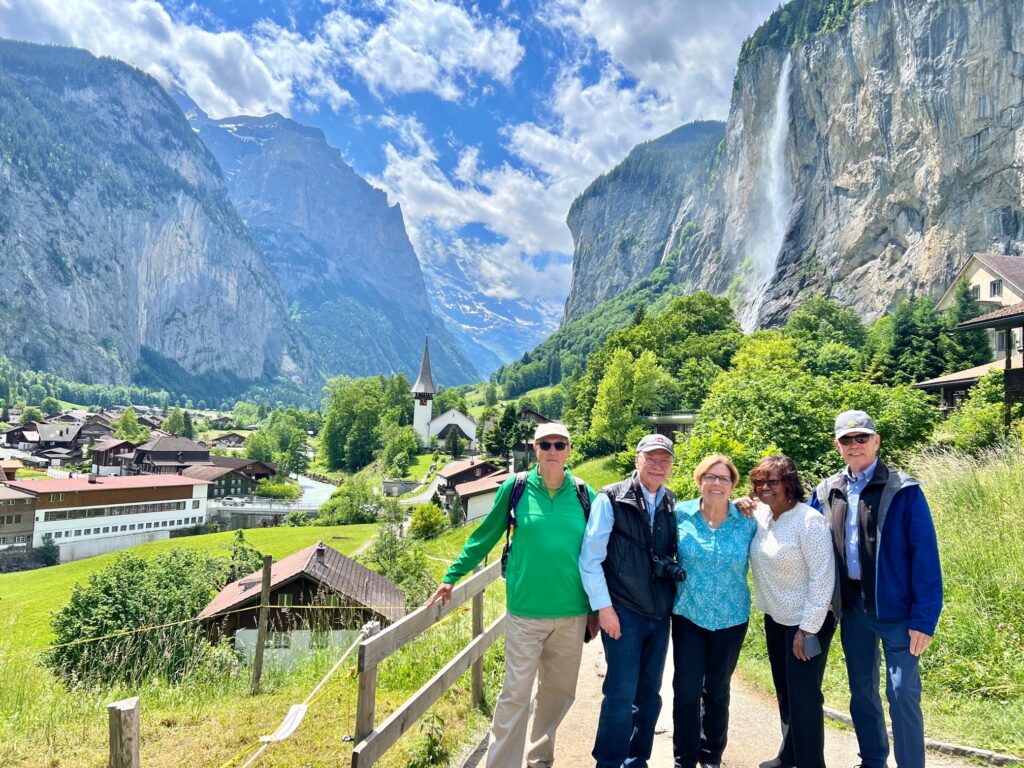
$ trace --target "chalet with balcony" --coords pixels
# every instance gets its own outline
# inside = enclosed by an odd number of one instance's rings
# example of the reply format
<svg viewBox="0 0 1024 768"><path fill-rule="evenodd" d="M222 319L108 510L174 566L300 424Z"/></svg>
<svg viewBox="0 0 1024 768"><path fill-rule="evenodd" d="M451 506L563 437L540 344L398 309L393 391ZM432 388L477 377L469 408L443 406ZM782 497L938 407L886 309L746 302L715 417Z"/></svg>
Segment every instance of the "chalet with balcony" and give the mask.
<svg viewBox="0 0 1024 768"><path fill-rule="evenodd" d="M970 287L974 298L978 301L983 317L989 314L1024 301L1024 257L989 253L974 253L964 264L935 306L939 311L952 307L959 284L966 282ZM1004 359L1008 348L1011 352L1020 351L1022 342L1020 329L1006 328L987 328L992 348L993 360Z"/></svg>
<svg viewBox="0 0 1024 768"><path fill-rule="evenodd" d="M214 466L234 469L252 478L254 482L265 479L269 480L277 474L276 464L270 462L263 462L258 460L242 457L209 456L209 461Z"/></svg>
<svg viewBox="0 0 1024 768"><path fill-rule="evenodd" d="M32 547L35 518L35 495L11 486L0 484L0 550L25 549Z"/></svg>
<svg viewBox="0 0 1024 768"><path fill-rule="evenodd" d="M160 436L147 441L135 449L130 459L126 460L123 465L123 474L176 474L191 466L211 464L209 450L192 440L183 437L169 436Z"/></svg>
<svg viewBox="0 0 1024 768"><path fill-rule="evenodd" d="M208 499L218 499L229 496L248 496L254 493L256 486L256 481L251 477L236 469L211 465L196 465L184 470L182 476L208 481Z"/></svg>

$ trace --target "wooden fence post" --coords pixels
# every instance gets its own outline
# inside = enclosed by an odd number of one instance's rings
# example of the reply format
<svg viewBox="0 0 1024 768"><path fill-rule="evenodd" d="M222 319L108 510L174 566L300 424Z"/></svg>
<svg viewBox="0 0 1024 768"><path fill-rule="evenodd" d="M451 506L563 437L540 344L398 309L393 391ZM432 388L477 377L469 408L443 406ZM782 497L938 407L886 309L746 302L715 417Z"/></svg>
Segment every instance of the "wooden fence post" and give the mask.
<svg viewBox="0 0 1024 768"><path fill-rule="evenodd" d="M471 670L471 699L473 707L479 707L483 701L483 656L472 663ZM472 626L472 634L474 638L483 634L484 628L484 593L480 592L472 598L472 610L471 614ZM477 566L475 573L482 571L482 566Z"/></svg>
<svg viewBox="0 0 1024 768"><path fill-rule="evenodd" d="M357 704L356 727L355 743L359 743L374 730L375 721L375 706L377 663L373 662L360 671ZM363 630L366 639L380 632L380 623L375 620L364 625ZM359 654L362 655L362 647Z"/></svg>
<svg viewBox="0 0 1024 768"><path fill-rule="evenodd" d="M108 768L140 768L140 697L132 697L108 705L109 737L109 749Z"/></svg>
<svg viewBox="0 0 1024 768"><path fill-rule="evenodd" d="M266 554L263 560L262 585L257 640L253 663L251 687L251 693L254 695L258 693L263 664L268 622L271 581L272 557Z"/></svg>

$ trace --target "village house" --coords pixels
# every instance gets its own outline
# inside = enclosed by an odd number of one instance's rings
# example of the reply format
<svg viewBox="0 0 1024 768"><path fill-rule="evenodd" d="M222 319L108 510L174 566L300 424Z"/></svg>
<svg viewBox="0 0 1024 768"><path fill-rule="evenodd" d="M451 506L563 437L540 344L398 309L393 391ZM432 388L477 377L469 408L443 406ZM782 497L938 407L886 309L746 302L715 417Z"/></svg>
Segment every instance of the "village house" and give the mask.
<svg viewBox="0 0 1024 768"><path fill-rule="evenodd" d="M433 382L429 354L429 345L426 341L419 375L412 387L412 396L414 400L413 426L422 447L427 448L435 437L440 443L454 433L467 442L467 447L471 449L476 447L477 422L474 418L453 408L433 418L433 399L437 391Z"/></svg>
<svg viewBox="0 0 1024 768"><path fill-rule="evenodd" d="M958 272L936 305L939 311L952 307L959 284L966 282L970 286L973 296L978 301L983 316L1000 309L1024 302L1024 257L989 253L974 253ZM1004 358L1008 346L1011 351L1021 351L1021 337L1019 329L988 330L994 360Z"/></svg>
<svg viewBox="0 0 1024 768"><path fill-rule="evenodd" d="M212 447L235 449L241 448L245 441L246 437L234 432L228 432L209 441L209 445Z"/></svg>
<svg viewBox="0 0 1024 768"><path fill-rule="evenodd" d="M462 483L456 486L455 492L460 499L465 516L465 523L471 523L483 519L488 513L493 505L499 486L512 475L506 471L500 471L478 479Z"/></svg>
<svg viewBox="0 0 1024 768"><path fill-rule="evenodd" d="M405 596L393 582L320 542L273 563L270 582L267 658L285 666L313 648L350 643L362 625L376 619L386 626L406 615ZM221 637L234 638L236 649L252 658L256 639L263 572L258 571L227 585L198 615L214 643ZM310 606L318 606L313 610L302 610Z"/></svg>
<svg viewBox="0 0 1024 768"><path fill-rule="evenodd" d="M201 480L173 475L138 475L125 477L83 477L67 479L21 480L8 483L6 487L35 496L35 522L31 544L38 548L46 536L50 536L60 549L62 561L74 560L168 537L172 531L203 525L207 518L207 483Z"/></svg>
<svg viewBox="0 0 1024 768"><path fill-rule="evenodd" d="M22 461L14 459L5 459L0 461L0 482L12 480L16 479L16 472L21 469L25 466Z"/></svg>
<svg viewBox="0 0 1024 768"><path fill-rule="evenodd" d="M452 462L437 472L440 479L437 489L440 494L447 496L449 500L454 496L457 486L501 471L502 467L488 461L471 458L467 460Z"/></svg>
<svg viewBox="0 0 1024 768"><path fill-rule="evenodd" d="M229 429L234 426L234 420L231 416L223 415L207 420L208 428L218 430Z"/></svg>
<svg viewBox="0 0 1024 768"><path fill-rule="evenodd" d="M112 436L112 419L104 414L89 414L82 425L81 436L84 441L100 441Z"/></svg>
<svg viewBox="0 0 1024 768"><path fill-rule="evenodd" d="M211 465L196 465L183 471L183 476L208 481L208 499L217 499L229 496L248 496L254 493L256 486L256 480L236 469Z"/></svg>
<svg viewBox="0 0 1024 768"><path fill-rule="evenodd" d="M174 474L195 465L207 465L211 463L208 449L192 440L183 437L169 436L158 436L144 443L135 449L130 459L126 459L122 467L122 474Z"/></svg>
<svg viewBox="0 0 1024 768"><path fill-rule="evenodd" d="M132 457L136 446L132 442L115 438L110 438L94 444L91 450L91 473L103 476L115 476L121 474L123 463Z"/></svg>
<svg viewBox="0 0 1024 768"><path fill-rule="evenodd" d="M250 477L255 482L272 479L277 473L277 469L275 464L271 462L265 462L244 457L209 456L209 461L213 466L234 469Z"/></svg>
<svg viewBox="0 0 1024 768"><path fill-rule="evenodd" d="M7 447L25 451L31 451L38 448L39 436L35 422L29 422L24 424L19 424L10 428L3 432L3 444Z"/></svg>
<svg viewBox="0 0 1024 768"><path fill-rule="evenodd" d="M35 504L36 498L33 494L0 483L0 550L7 550L13 548L28 548L32 547L35 518Z"/></svg>

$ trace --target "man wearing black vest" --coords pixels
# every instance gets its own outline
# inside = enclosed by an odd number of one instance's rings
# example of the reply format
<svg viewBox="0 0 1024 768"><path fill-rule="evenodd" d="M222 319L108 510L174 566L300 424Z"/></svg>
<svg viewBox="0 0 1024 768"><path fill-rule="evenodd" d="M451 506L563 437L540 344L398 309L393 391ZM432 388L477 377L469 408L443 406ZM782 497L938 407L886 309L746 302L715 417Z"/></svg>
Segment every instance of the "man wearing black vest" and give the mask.
<svg viewBox="0 0 1024 768"><path fill-rule="evenodd" d="M675 497L664 485L673 464L673 443L661 434L645 435L636 448L635 472L627 479L604 488L594 500L580 555L580 570L591 608L598 611L607 666L598 730L592 754L598 768L646 768L652 751L654 729L661 707L660 690L670 631L670 618L678 579L686 577L675 561L676 549Z"/></svg>
<svg viewBox="0 0 1024 768"><path fill-rule="evenodd" d="M819 484L809 504L822 511L832 528L836 566L836 585L832 608L839 621L851 693L850 708L863 768L885 768L889 746L879 693L880 644L885 656L886 688L898 768L925 768L925 756L919 660L934 634L942 606L943 586L936 535L928 504L917 480L877 458L880 438L868 413L854 410L841 413L835 421L835 444L847 468Z"/></svg>

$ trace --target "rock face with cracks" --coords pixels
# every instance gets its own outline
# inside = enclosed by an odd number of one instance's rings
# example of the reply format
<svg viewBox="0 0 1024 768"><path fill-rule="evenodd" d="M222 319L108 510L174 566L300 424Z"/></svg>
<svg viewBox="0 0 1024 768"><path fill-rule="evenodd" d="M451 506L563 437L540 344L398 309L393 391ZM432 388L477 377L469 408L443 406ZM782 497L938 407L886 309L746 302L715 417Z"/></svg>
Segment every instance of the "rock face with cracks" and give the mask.
<svg viewBox="0 0 1024 768"><path fill-rule="evenodd" d="M230 202L217 163L194 134L179 109L155 80L124 64L76 50L0 41L0 275L0 332L3 353L19 364L86 381L124 383L133 380L142 359L193 375L221 376L234 381L251 381L282 373L302 379L308 370L308 348L292 331L284 298L265 259Z"/></svg>
<svg viewBox="0 0 1024 768"><path fill-rule="evenodd" d="M663 255L675 254L675 282L731 296L741 317L757 301L750 326L777 323L808 292L824 293L858 310L867 321L887 311L905 294L938 296L973 251L1019 254L1024 242L1024 6L1009 0L877 0L857 5L837 31L815 35L787 48L764 45L748 52L739 64L725 137L699 186L706 191L679 201L674 220L686 219L694 225L671 228L659 248ZM766 286L755 290L753 268L766 238L768 210L781 202L770 194L772 132L787 55L791 69L785 97L789 115L780 141L782 180L786 187L783 222ZM623 230L617 240L595 251L585 237L577 236L573 284L567 318L602 297L593 284L614 248L634 231L642 236L666 218L663 197L650 199L651 210L643 226ZM654 267L648 247L617 255L613 283L619 289L649 274ZM635 210L631 188L622 188L623 205ZM574 235L588 231L588 223L571 221ZM586 208L582 197L573 210Z"/></svg>

